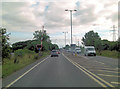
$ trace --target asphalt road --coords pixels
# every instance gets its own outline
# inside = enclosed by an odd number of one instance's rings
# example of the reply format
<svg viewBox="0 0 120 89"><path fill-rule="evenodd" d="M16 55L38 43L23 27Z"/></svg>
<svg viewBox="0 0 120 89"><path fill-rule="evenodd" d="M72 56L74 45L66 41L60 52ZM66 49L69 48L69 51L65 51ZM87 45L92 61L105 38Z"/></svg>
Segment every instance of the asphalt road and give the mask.
<svg viewBox="0 0 120 89"><path fill-rule="evenodd" d="M13 84L13 81L12 81L6 84L12 84L8 87L103 87L91 78L78 68L70 62L61 54L60 53L59 57L49 57L44 61L35 67L30 71L23 76L21 77L16 78ZM7 79L7 78L3 81L4 85L3 83L4 86L2 87L6 86L5 84L7 83L4 83L9 81L6 81L10 79L11 78Z"/></svg>
<svg viewBox="0 0 120 89"><path fill-rule="evenodd" d="M120 64L118 63L118 59L105 57L101 56L83 56L83 54L80 54L80 56L85 57L83 58L90 59L92 61L98 61L99 63L108 65L114 68L116 68L120 67Z"/></svg>
<svg viewBox="0 0 120 89"><path fill-rule="evenodd" d="M90 72L94 74L93 75L97 76L101 80L108 86L113 87L115 86L116 87L120 86L120 80L119 82L120 75L119 77L120 73L120 67L118 66L119 62L118 64L118 59L108 58L109 57L95 56L83 56L82 54L76 55L72 55L71 53L67 52L63 53L70 59L86 69Z"/></svg>

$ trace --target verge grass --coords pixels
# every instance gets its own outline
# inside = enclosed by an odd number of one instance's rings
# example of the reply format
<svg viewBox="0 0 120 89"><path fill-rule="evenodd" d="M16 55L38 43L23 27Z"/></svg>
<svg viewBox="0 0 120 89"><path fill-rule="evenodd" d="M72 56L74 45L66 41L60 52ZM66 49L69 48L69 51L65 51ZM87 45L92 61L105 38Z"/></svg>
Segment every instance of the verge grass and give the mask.
<svg viewBox="0 0 120 89"><path fill-rule="evenodd" d="M2 66L2 77L4 78L8 76L14 72L15 72L30 64L34 62L39 59L49 55L49 52L42 52L42 56L38 56L38 53L34 53L30 54L32 53L27 53L22 57L17 57L17 61L15 64L14 61L15 57L11 57L10 59L4 59L5 61L3 65Z"/></svg>
<svg viewBox="0 0 120 89"><path fill-rule="evenodd" d="M0 63L0 79L2 76L2 65Z"/></svg>
<svg viewBox="0 0 120 89"><path fill-rule="evenodd" d="M118 51L112 51L108 50L104 50L100 52L102 53L100 54L97 50L97 55L102 56L113 58L118 59L118 58L120 54Z"/></svg>

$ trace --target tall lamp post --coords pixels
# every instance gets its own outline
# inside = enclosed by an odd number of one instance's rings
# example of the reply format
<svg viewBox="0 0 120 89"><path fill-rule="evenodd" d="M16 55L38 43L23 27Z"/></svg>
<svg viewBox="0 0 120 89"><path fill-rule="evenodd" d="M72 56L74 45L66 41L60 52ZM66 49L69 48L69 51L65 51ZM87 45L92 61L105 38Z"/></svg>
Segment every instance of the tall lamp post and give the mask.
<svg viewBox="0 0 120 89"><path fill-rule="evenodd" d="M71 45L72 43L72 11L78 11L76 10L71 10L65 9L65 11L70 11L70 15L71 21Z"/></svg>
<svg viewBox="0 0 120 89"><path fill-rule="evenodd" d="M65 33L65 47L66 45L66 34L69 32L62 32Z"/></svg>

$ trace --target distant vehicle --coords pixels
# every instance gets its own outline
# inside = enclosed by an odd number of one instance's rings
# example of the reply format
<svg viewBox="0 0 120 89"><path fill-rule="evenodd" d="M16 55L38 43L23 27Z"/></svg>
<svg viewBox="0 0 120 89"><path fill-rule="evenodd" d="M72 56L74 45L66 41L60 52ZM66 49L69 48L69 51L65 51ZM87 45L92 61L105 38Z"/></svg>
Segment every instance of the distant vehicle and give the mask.
<svg viewBox="0 0 120 89"><path fill-rule="evenodd" d="M51 57L58 57L58 51L56 50L52 50L51 55Z"/></svg>
<svg viewBox="0 0 120 89"><path fill-rule="evenodd" d="M71 52L71 48L70 49L69 47L68 52Z"/></svg>
<svg viewBox="0 0 120 89"><path fill-rule="evenodd" d="M75 53L76 44L71 44L70 48L71 46L71 52L74 53Z"/></svg>
<svg viewBox="0 0 120 89"><path fill-rule="evenodd" d="M89 55L96 56L96 52L94 46L85 46L84 49L84 55L87 56L91 56Z"/></svg>
<svg viewBox="0 0 120 89"><path fill-rule="evenodd" d="M82 53L81 52L81 49L79 48L75 48L75 52L78 54Z"/></svg>
<svg viewBox="0 0 120 89"><path fill-rule="evenodd" d="M60 55L60 50L56 50L58 55L59 53Z"/></svg>

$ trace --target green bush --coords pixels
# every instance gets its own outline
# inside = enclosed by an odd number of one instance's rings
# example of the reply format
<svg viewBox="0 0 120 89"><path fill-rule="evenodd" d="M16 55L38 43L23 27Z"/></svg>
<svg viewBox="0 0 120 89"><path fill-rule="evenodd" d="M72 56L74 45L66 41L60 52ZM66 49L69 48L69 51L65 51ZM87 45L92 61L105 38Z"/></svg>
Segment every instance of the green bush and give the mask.
<svg viewBox="0 0 120 89"><path fill-rule="evenodd" d="M30 54L34 53L34 52L27 49L19 49L15 51L15 57L22 57L26 54Z"/></svg>

